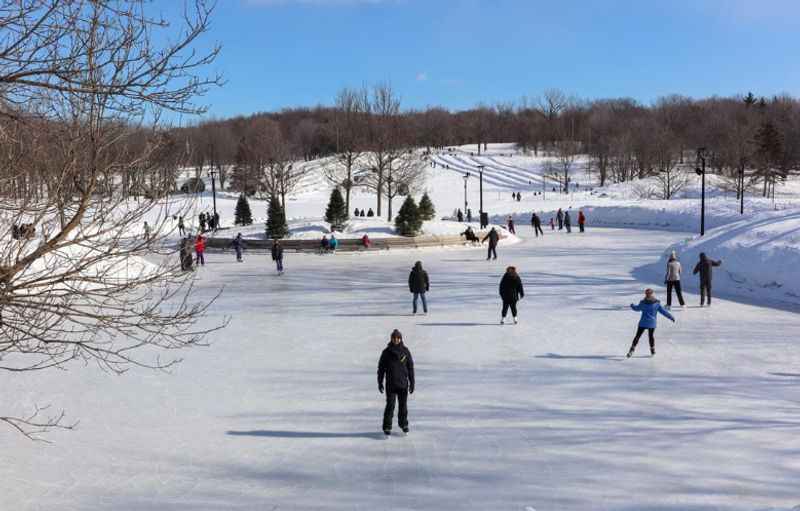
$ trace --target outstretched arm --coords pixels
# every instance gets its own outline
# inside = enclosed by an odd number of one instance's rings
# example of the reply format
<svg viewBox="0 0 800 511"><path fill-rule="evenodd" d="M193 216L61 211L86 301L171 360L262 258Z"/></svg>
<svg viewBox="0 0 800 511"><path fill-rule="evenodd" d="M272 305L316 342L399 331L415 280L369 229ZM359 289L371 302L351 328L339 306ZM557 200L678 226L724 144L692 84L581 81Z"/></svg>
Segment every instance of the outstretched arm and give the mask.
<svg viewBox="0 0 800 511"><path fill-rule="evenodd" d="M658 308L658 312L660 313L672 321L675 322L675 318L672 316L670 312L665 309L659 304Z"/></svg>
<svg viewBox="0 0 800 511"><path fill-rule="evenodd" d="M634 303L630 304L631 309L635 311L641 311L641 306L636 304L632 304Z"/></svg>
<svg viewBox="0 0 800 511"><path fill-rule="evenodd" d="M722 263L722 261L721 260L717 261L713 261L713 259L711 262L712 266L717 267L721 265Z"/></svg>

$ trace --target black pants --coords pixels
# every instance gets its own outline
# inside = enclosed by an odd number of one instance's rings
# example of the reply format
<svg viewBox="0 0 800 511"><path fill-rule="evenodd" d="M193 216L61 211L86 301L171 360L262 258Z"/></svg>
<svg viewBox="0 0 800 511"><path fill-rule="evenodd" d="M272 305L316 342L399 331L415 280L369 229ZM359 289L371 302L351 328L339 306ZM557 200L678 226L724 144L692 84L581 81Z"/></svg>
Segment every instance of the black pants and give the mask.
<svg viewBox="0 0 800 511"><path fill-rule="evenodd" d="M540 233L543 237L543 231L540 224L538 225L533 225L536 237L538 237Z"/></svg>
<svg viewBox="0 0 800 511"><path fill-rule="evenodd" d="M394 413L395 401L399 401L398 419L398 423L401 428L408 428L408 413L407 406L408 390L391 390L387 388L386 391L386 403L383 420L383 430L391 430Z"/></svg>
<svg viewBox="0 0 800 511"><path fill-rule="evenodd" d="M700 287L700 292L701 300L700 305L704 305L704 299L709 306L711 303L711 282L702 282L701 280Z"/></svg>
<svg viewBox="0 0 800 511"><path fill-rule="evenodd" d="M585 228L583 223L579 223L579 229L581 233L585 232Z"/></svg>
<svg viewBox="0 0 800 511"><path fill-rule="evenodd" d="M655 328L651 328L637 327L637 331L630 349L630 351L634 351L644 331L647 330L648 334L651 351L655 349L655 339L654 334Z"/></svg>
<svg viewBox="0 0 800 511"><path fill-rule="evenodd" d="M497 260L496 245L489 244L488 248L487 259L488 260L492 258L492 255Z"/></svg>
<svg viewBox="0 0 800 511"><path fill-rule="evenodd" d="M667 285L667 306L670 307L672 303L672 290L674 289L679 302L682 307L685 304L682 296L681 285L680 281L668 281L666 285Z"/></svg>
<svg viewBox="0 0 800 511"><path fill-rule="evenodd" d="M511 302L503 300L502 311L502 318L505 318L510 307L512 314L513 318L517 316L516 300Z"/></svg>

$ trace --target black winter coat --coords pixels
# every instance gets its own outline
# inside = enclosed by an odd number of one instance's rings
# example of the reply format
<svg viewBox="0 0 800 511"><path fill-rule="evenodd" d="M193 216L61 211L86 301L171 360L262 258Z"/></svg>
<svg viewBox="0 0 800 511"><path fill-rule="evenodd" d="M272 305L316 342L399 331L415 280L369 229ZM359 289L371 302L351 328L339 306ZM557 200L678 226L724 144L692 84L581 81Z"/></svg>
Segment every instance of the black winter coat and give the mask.
<svg viewBox="0 0 800 511"><path fill-rule="evenodd" d="M706 284L710 284L712 281L713 267L721 266L721 261L715 261L705 256L705 254L700 254L700 260L693 269L693 274L700 274L700 282Z"/></svg>
<svg viewBox="0 0 800 511"><path fill-rule="evenodd" d="M496 246L498 242L499 238L499 235L495 229L491 229L487 235L481 241L482 243L488 239L489 241L489 245L492 246Z"/></svg>
<svg viewBox="0 0 800 511"><path fill-rule="evenodd" d="M540 227L541 225L541 221L538 215L534 214L533 216L532 214L531 222L534 227Z"/></svg>
<svg viewBox="0 0 800 511"><path fill-rule="evenodd" d="M385 386L387 391L401 391L413 388L415 383L414 374L414 366L411 354L407 347L401 343L396 345L390 342L388 346L384 349L379 360L377 376L379 386L382 386L385 378L386 382Z"/></svg>
<svg viewBox="0 0 800 511"><path fill-rule="evenodd" d="M271 252L272 260L276 261L278 260L282 260L283 258L283 248L281 245L277 245L273 244L271 250Z"/></svg>
<svg viewBox="0 0 800 511"><path fill-rule="evenodd" d="M410 272L408 280L409 289L411 293L423 293L429 291L429 278L427 272L420 267L418 268L415 266Z"/></svg>
<svg viewBox="0 0 800 511"><path fill-rule="evenodd" d="M499 293L504 302L516 302L525 295L521 279L518 275L513 276L507 272L501 279L499 287Z"/></svg>

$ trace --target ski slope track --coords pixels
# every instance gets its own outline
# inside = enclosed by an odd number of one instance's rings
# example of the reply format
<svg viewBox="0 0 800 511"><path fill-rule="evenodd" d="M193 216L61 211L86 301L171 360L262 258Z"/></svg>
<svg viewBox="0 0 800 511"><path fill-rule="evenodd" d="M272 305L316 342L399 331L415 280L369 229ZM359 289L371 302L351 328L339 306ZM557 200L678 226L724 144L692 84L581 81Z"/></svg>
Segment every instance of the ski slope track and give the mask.
<svg viewBox="0 0 800 511"><path fill-rule="evenodd" d="M181 353L185 361L168 374L135 369L120 377L78 365L58 371L17 374L5 380L0 405L3 415L23 414L31 403L50 404L81 420L77 431L50 433L51 446L30 442L0 427L0 508L18 511L73 510L145 511L278 510L409 510L786 511L800 504L800 460L798 456L800 357L797 348L800 313L715 299L712 308L697 309L698 296L688 291L686 309L673 310L678 323L659 320L655 358L651 358L644 341L632 359L624 359L639 317L627 305L640 300L647 285L663 300L663 287L634 277L636 269L652 263L670 245L685 239L680 233L594 228L582 235L547 231L537 240L527 226L518 228L523 242L500 248L498 261L485 261L485 247L325 256L287 253L285 276L277 277L267 255L245 253L245 263L236 263L232 254L213 253L196 275L196 298L211 298L222 285L225 292L210 310L209 325L228 315L231 326L213 335L210 346ZM376 365L393 327L401 330L415 360L417 384L409 403L411 435L383 438L380 428L384 397L377 392ZM498 283L506 265L517 265L525 286L518 325L499 326ZM428 316L412 316L407 272L421 259L431 278Z"/></svg>

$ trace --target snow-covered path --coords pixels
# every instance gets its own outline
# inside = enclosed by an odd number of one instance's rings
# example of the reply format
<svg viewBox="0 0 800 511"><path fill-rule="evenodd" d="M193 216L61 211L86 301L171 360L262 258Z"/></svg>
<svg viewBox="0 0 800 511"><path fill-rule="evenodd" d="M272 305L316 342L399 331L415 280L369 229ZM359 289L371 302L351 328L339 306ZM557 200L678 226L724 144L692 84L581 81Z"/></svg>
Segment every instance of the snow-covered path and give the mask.
<svg viewBox="0 0 800 511"><path fill-rule="evenodd" d="M782 509L800 504L800 356L797 350L800 314L715 299L712 309L698 309L696 295L688 295L689 309L676 311L677 325L660 319L655 359L649 357L644 339L634 359L623 359L639 316L626 306L639 298L645 285L632 279L633 270L658 258L663 248L682 237L673 233L602 229L569 235L547 232L544 239L531 239L531 229L522 228L523 244L501 248L499 261L485 262L482 248L323 256L286 254L287 275L277 278L264 254L246 254L246 263L236 265L231 254L211 254L199 277L200 292L210 295L223 283L226 287L212 314L232 316L231 326L214 336L212 347L186 352L184 363L168 375L137 370L118 378L90 369L3 377L0 412L19 402L50 402L82 420L78 431L51 434L52 446L29 443L7 429L0 429L0 508L19 510L377 510L629 510L688 511ZM411 436L383 439L379 429L384 397L377 393L375 365L393 327L402 331L416 361L417 391L410 399ZM519 326L500 326L497 285L504 267L516 264L526 287ZM408 270L419 258L431 275L430 316L409 316Z"/></svg>

